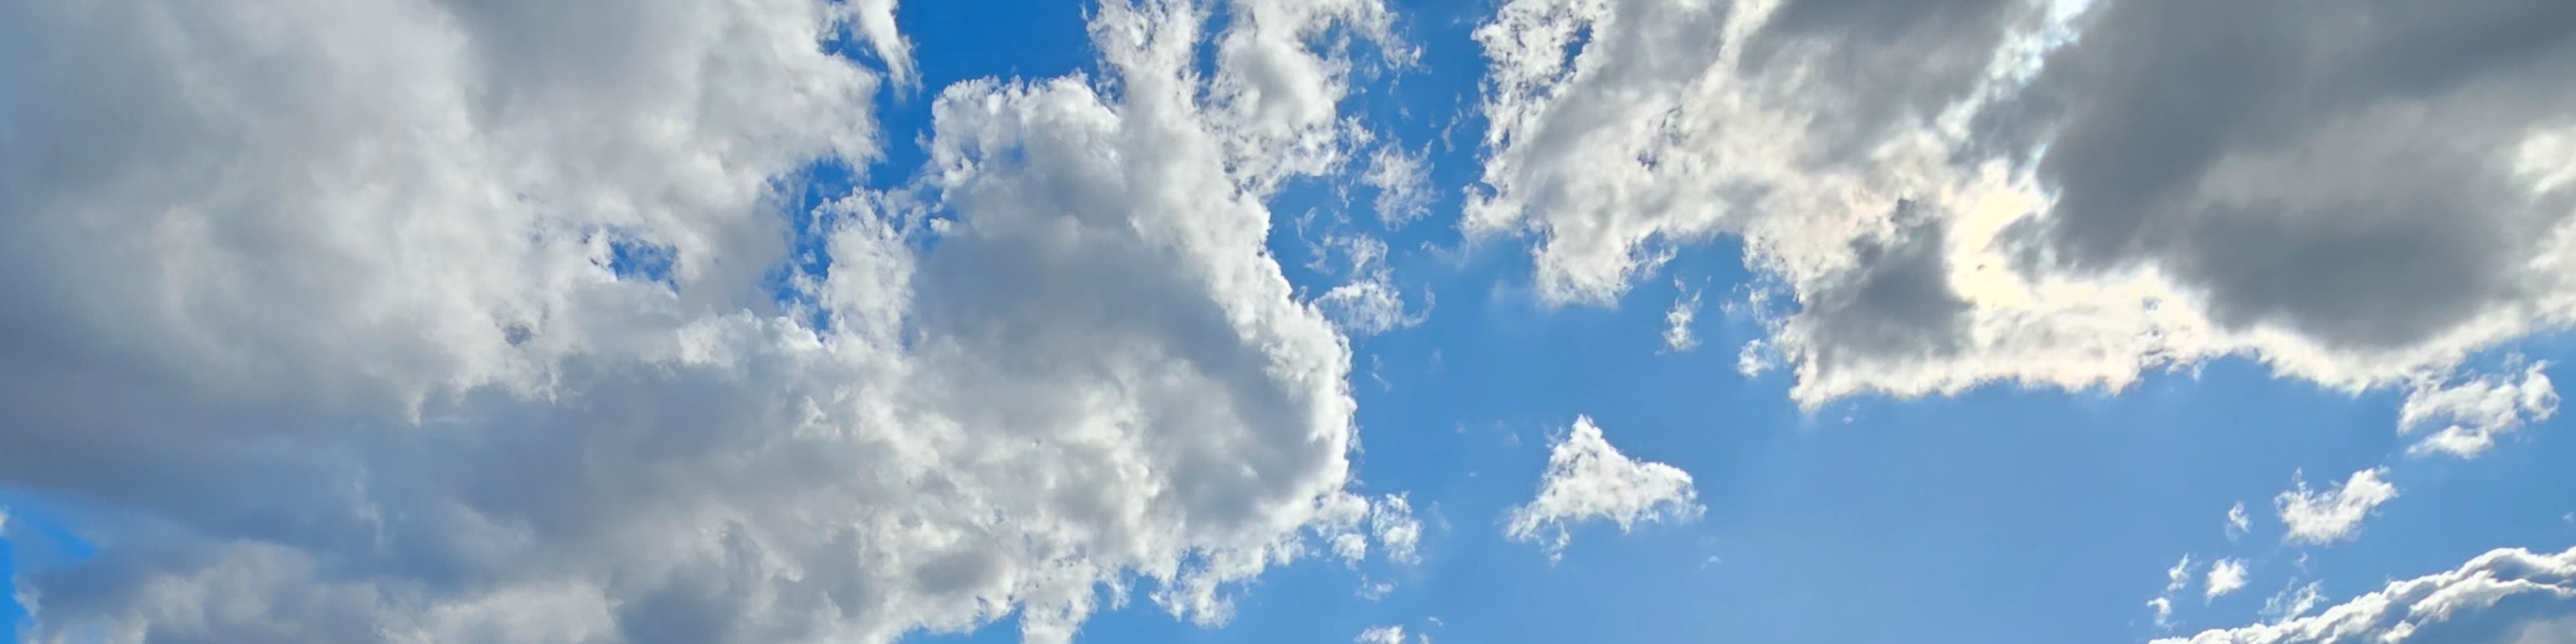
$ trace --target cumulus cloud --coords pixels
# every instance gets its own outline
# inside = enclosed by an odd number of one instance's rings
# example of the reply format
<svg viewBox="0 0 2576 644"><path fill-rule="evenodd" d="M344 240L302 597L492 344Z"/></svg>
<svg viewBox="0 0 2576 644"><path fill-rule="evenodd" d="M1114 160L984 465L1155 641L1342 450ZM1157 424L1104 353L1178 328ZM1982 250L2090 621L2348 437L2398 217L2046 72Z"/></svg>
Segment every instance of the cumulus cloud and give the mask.
<svg viewBox="0 0 2576 644"><path fill-rule="evenodd" d="M2204 600L2210 600L2232 593L2245 587L2247 583L2247 569L2242 559L2220 559L2211 565L2205 577Z"/></svg>
<svg viewBox="0 0 2576 644"><path fill-rule="evenodd" d="M1532 238L1541 292L1556 303L1611 303L1681 246L1723 234L1742 238L1747 261L1795 300L1760 347L1797 376L1792 396L1809 406L1850 394L1948 394L1985 382L2119 390L2148 372L2233 355L2258 359L2279 373L2344 388L2392 385L2446 370L2474 352L2576 320L2576 127L2561 108L2576 96L2576 32L2540 27L2576 21L2576 6L2542 0L2467 3L2012 0L1509 0L1475 33L1488 61L1484 171L1465 212L1469 232Z"/></svg>
<svg viewBox="0 0 2576 644"><path fill-rule="evenodd" d="M1589 417L1579 417L1566 435L1553 440L1548 465L1535 500L1510 510L1504 535L1517 542L1538 542L1553 557L1559 556L1571 540L1570 528L1588 521L1609 521L1625 532L1642 523L1694 521L1703 513L1689 474L1667 464L1637 461L1617 451Z"/></svg>
<svg viewBox="0 0 2576 644"><path fill-rule="evenodd" d="M2350 642L2401 644L2408 642L2443 642L2516 644L2563 641L2571 615L2576 615L2576 551L2542 555L2520 549L2499 549L2480 556L2458 569L2391 583L2379 591L2365 594L2311 616L2296 616L2273 623L2205 631L2188 637L2156 640L2157 644L2276 644Z"/></svg>
<svg viewBox="0 0 2576 644"><path fill-rule="evenodd" d="M876 154L871 100L912 68L886 0L439 1L0 4L0 206L0 439L0 483L93 501L74 521L110 544L93 561L29 574L37 641L639 642L885 642L916 630L957 631L1014 615L1029 641L1064 642L1093 610L1140 595L1202 625L1225 619L1236 582L1361 532L1410 557L1406 505L1352 491L1348 343L1314 307L1300 302L1265 249L1270 189L1347 157L1343 37L1384 37L1386 13L1376 2L1233 1L1222 33L1202 33L1208 8L1167 1L1106 2L1090 14L1102 77L973 81L939 91L919 184L800 207L802 168ZM856 42L891 72L826 52L825 42ZM1215 73L1199 74L1194 50L1215 43Z"/></svg>
<svg viewBox="0 0 2576 644"><path fill-rule="evenodd" d="M2287 528L2284 541L2314 545L2326 545L2350 539L2356 534L2362 522L2380 505L2398 496L2395 486L2382 480L2386 468L2357 471L2348 480L2324 491L2312 491L2301 476L2294 474L2294 489L2282 493L2274 499L2279 516Z"/></svg>
<svg viewBox="0 0 2576 644"><path fill-rule="evenodd" d="M2413 385L2400 411L2399 429L2403 434L2439 427L2409 450L2414 453L2441 453L2464 458L2476 456L2492 446L2498 436L2514 431L2527 423L2545 420L2554 415L2561 400L2545 371L2546 361L2529 365L2517 378L2496 373L2456 379L2420 378Z"/></svg>

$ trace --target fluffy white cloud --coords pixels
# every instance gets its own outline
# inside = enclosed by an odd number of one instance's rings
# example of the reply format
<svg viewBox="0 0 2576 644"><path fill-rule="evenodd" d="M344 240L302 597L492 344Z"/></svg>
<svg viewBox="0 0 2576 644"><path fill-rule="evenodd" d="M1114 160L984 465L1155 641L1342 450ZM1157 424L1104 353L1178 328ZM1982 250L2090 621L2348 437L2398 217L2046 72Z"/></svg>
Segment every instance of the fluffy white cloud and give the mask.
<svg viewBox="0 0 2576 644"><path fill-rule="evenodd" d="M2379 505L2397 497L2396 486L2381 480L2386 468L2357 471L2349 479L2329 490L2312 491L2302 477L2294 473L2294 489L2282 493L2274 499L2279 516L2288 529L2283 540L2293 543L2324 545L2346 540L2355 535L2361 524Z"/></svg>
<svg viewBox="0 0 2576 644"><path fill-rule="evenodd" d="M1516 542L1538 542L1554 558L1571 542L1570 528L1586 521L1608 520L1625 532L1642 523L1695 521L1702 513L1690 475L1670 465L1634 460L1616 450L1589 417L1579 417L1566 435L1553 440L1548 465L1535 500L1510 510L1505 535Z"/></svg>
<svg viewBox="0 0 2576 644"><path fill-rule="evenodd" d="M360 1L0 4L0 217L0 423L0 483L95 501L77 520L110 543L93 562L30 575L39 641L640 642L886 642L911 631L960 629L1015 615L1030 641L1063 642L1091 611L1137 592L1200 624L1225 620L1232 584L1348 535L1368 533L1408 557L1418 536L1400 499L1371 501L1351 491L1347 341L1291 288L1265 250L1269 190L1287 177L1330 169L1350 147L1339 33L1383 38L1387 16L1376 2L1235 1L1224 33L1202 34L1203 8L1180 2L1106 2L1091 14L1103 77L971 82L938 93L926 177L907 190L853 195L805 213L797 173L814 162L875 154L870 104L886 76L823 49L848 36L905 79L910 65L886 0ZM1215 74L1196 74L1192 51L1215 41Z"/></svg>
<svg viewBox="0 0 2576 644"><path fill-rule="evenodd" d="M1464 218L1469 232L1533 237L1540 290L1549 301L1610 303L1683 245L1721 234L1741 237L1750 266L1776 279L1793 302L1757 350L1796 372L1795 399L1809 405L1860 392L1902 396L1956 392L1984 382L2119 390L2149 371L2241 354L2282 373L2344 388L2402 384L2503 342L2576 322L2576 140L2559 107L2576 97L2576 36L2518 25L2565 23L2576 11L2563 3L2491 3L1989 0L1866 3L1813 0L1510 0L1475 34L1489 61L1484 174ZM2496 34L2466 42L2448 33Z"/></svg>
<svg viewBox="0 0 2576 644"><path fill-rule="evenodd" d="M2483 375L2458 379L2420 378L2415 382L2400 411L2399 430L2404 433L2440 427L2409 450L2416 453L2437 452L2460 457L2474 457L2493 445L2497 436L2516 430L2526 423L2549 419L2557 411L2560 398L2544 370L2549 364L2540 362L2529 365L2517 379L2503 375Z"/></svg>
<svg viewBox="0 0 2576 644"><path fill-rule="evenodd" d="M2209 600L2232 593L2245 587L2247 583L2247 569L2243 560L2230 558L2213 562L2206 575L2205 580L2204 599Z"/></svg>
<svg viewBox="0 0 2576 644"><path fill-rule="evenodd" d="M2559 641L2548 637L2566 632L2566 619L2576 612L2576 551L2540 555L2521 549L2501 549L2484 554L2456 570L2390 583L2380 591L2365 594L2311 616L2292 615L2276 623L2205 631L2189 637L2157 640L2158 644L2276 644L2346 642L2397 644L2416 641L2473 644L2514 644Z"/></svg>

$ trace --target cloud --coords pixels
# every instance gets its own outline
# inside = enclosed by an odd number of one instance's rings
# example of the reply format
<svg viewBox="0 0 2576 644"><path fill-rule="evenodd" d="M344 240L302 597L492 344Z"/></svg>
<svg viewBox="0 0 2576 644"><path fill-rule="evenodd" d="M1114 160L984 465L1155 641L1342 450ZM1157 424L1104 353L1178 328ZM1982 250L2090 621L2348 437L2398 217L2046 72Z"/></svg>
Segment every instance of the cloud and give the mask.
<svg viewBox="0 0 2576 644"><path fill-rule="evenodd" d="M1579 417L1566 435L1552 441L1548 467L1535 500L1510 510L1504 535L1516 542L1539 542L1552 558L1559 555L1571 540L1570 527L1589 521L1607 520L1624 532L1641 523L1694 521L1703 513L1689 474L1667 464L1636 461L1616 451L1589 417Z"/></svg>
<svg viewBox="0 0 2576 644"><path fill-rule="evenodd" d="M1699 342L1690 329L1701 304L1700 292L1685 289L1677 280L1676 287L1683 290L1675 298L1665 315L1667 327L1661 337L1668 352L1685 352L1697 347Z"/></svg>
<svg viewBox="0 0 2576 644"><path fill-rule="evenodd" d="M1364 337L1419 325L1429 318L1428 304L1420 311L1408 311L1408 306L1386 263L1388 249L1384 242L1373 237L1357 234L1331 234L1314 250L1319 260L1337 255L1344 259L1346 265L1340 272L1350 280L1329 290L1312 302L1346 334L1355 337Z"/></svg>
<svg viewBox="0 0 2576 644"><path fill-rule="evenodd" d="M2302 618L2303 609L2276 623L2205 631L2189 637L2157 640L2158 644L2275 644L2348 642L2399 644L2406 642L2445 642L2515 644L2555 641L2549 637L2565 633L2569 616L2576 613L2576 551L2541 555L2520 549L2499 549L2480 556L2458 569L2391 583L2384 588Z"/></svg>
<svg viewBox="0 0 2576 644"><path fill-rule="evenodd" d="M2328 545L2353 538L2361 523L2377 506L2397 497L2397 488L2381 480L2386 468L2357 471L2348 480L2327 491L2312 491L2303 479L2294 474L2294 489L2280 494L2275 500L2280 518L2287 527L2284 541L2314 545Z"/></svg>
<svg viewBox="0 0 2576 644"><path fill-rule="evenodd" d="M2259 360L2277 373L2342 388L2401 385L2501 343L2576 322L2576 128L2562 110L2576 88L2554 80L2576 73L2576 34L2534 26L2576 19L2568 4L2531 0L2487 3L1972 0L1920 2L1653 0L1510 0L1475 33L1488 59L1483 174L1465 209L1470 233L1531 238L1541 293L1556 303L1611 303L1681 246L1724 234L1742 239L1747 261L1795 301L1759 347L1796 375L1793 397L1810 406L1851 394L1941 395L1988 383L2120 390L2147 373L2234 355Z"/></svg>
<svg viewBox="0 0 2576 644"><path fill-rule="evenodd" d="M2177 592L2187 587L2195 569L2195 562L2193 556L2186 555L2166 571L2168 582L2165 589L2168 593Z"/></svg>
<svg viewBox="0 0 2576 644"><path fill-rule="evenodd" d="M2150 600L2144 604L2152 610L2154 624L2160 629L2169 629L2172 625L2171 619L2173 611L2171 598L2159 596Z"/></svg>
<svg viewBox="0 0 2576 644"><path fill-rule="evenodd" d="M1347 156L1339 34L1384 34L1376 2L1234 2L1224 31L1205 35L1199 6L1108 1L1090 14L1102 77L968 82L938 92L921 182L805 207L800 171L819 161L863 165L879 140L868 109L887 76L821 47L843 39L909 75L889 1L561 2L11 3L0 9L0 155L0 361L0 464L10 487L88 501L73 522L106 542L94 561L29 573L38 640L178 641L875 642L1015 618L1029 641L1064 642L1091 612L1141 595L1201 625L1223 621L1239 582L1362 531L1409 553L1401 503L1352 490L1348 341L1293 291L1265 249L1270 188ZM1199 75L1193 51L1214 41L1216 71Z"/></svg>
<svg viewBox="0 0 2576 644"><path fill-rule="evenodd" d="M2250 531L2250 515L2243 502L2240 501L2232 505L2226 516L2225 534L2232 541Z"/></svg>
<svg viewBox="0 0 2576 644"><path fill-rule="evenodd" d="M1406 633L1401 625L1369 627L1353 640L1357 644L1407 644ZM1426 634L1414 634L1414 644L1430 644L1431 638Z"/></svg>
<svg viewBox="0 0 2576 644"><path fill-rule="evenodd" d="M2204 598L2210 600L2229 594L2244 587L2247 583L2247 570L2243 559L2220 559L2212 564L2206 574Z"/></svg>
<svg viewBox="0 0 2576 644"><path fill-rule="evenodd" d="M2274 619L2276 623L2304 616L2323 603L2322 581L2311 581L2303 585L2294 584L2267 598L2261 612L2263 616Z"/></svg>
<svg viewBox="0 0 2576 644"><path fill-rule="evenodd" d="M1368 168L1360 178L1361 183L1377 189L1372 205L1377 216L1388 229L1398 229L1428 214L1433 195L1429 180L1427 150L1412 152L1391 144L1381 146L1370 156Z"/></svg>
<svg viewBox="0 0 2576 644"><path fill-rule="evenodd" d="M2456 379L2420 378L2413 384L2400 412L2399 430L2406 434L2433 427L2441 427L2408 450L2413 453L2436 452L2464 458L2476 456L2493 445L2497 436L2516 430L2528 422L2544 421L2554 415L2561 400L2545 370L2549 363L2539 362L2527 366L2518 380L2502 375L2487 375Z"/></svg>

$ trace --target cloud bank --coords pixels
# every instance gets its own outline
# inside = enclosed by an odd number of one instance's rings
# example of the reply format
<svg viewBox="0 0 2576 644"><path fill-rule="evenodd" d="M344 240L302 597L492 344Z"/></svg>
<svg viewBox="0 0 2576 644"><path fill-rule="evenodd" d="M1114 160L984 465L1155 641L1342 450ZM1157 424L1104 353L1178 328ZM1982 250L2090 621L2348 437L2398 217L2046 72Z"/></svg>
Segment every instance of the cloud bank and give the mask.
<svg viewBox="0 0 2576 644"><path fill-rule="evenodd" d="M80 521L103 536L97 560L28 574L36 641L697 642L889 641L908 632L961 630L1014 615L1030 642L1064 642L1092 611L1141 597L1203 625L1225 620L1234 583L1355 534L1409 560L1419 533L1406 505L1354 492L1348 343L1313 305L1299 301L1266 250L1269 193L1285 179L1335 170L1357 143L1341 115L1348 38L1386 38L1387 12L1375 2L1230 2L1223 31L1203 32L1211 8L1180 2L1106 2L1090 14L1102 76L972 82L939 90L923 179L902 189L805 201L803 172L818 163L862 164L878 150L870 104L887 82L913 78L890 1L357 1L265 3L11 3L1 9L0 171L0 322L0 483L85 501ZM1193 48L1215 48L1214 73L1198 73Z"/></svg>
<svg viewBox="0 0 2576 644"><path fill-rule="evenodd" d="M1844 395L1953 393L1988 381L2077 389L2122 389L2145 373L2233 355L2257 359L2280 373L2343 389L2396 384L2451 368L2471 353L2576 320L2576 125L2562 107L2576 98L2576 33L2544 26L2576 21L2576 7L2544 0L2429 4L2399 1L1835 0L1512 0L1475 33L1488 59L1484 172L1465 213L1469 232L1531 238L1542 296L1560 303L1610 303L1684 245L1722 234L1742 238L1748 265L1777 280L1791 308L1776 313L1768 339L1747 349L1756 363L1792 370L1795 399L1812 406Z"/></svg>
<svg viewBox="0 0 2576 644"><path fill-rule="evenodd" d="M2500 549L2481 555L2460 568L2414 579L2391 582L2383 589L2360 596L2311 616L2290 615L2276 623L2204 631L2186 638L2158 639L2155 644L2278 644L2344 642L2399 644L2410 642L2438 642L2518 644L2565 641L2576 606L2576 551L2540 555L2521 549Z"/></svg>

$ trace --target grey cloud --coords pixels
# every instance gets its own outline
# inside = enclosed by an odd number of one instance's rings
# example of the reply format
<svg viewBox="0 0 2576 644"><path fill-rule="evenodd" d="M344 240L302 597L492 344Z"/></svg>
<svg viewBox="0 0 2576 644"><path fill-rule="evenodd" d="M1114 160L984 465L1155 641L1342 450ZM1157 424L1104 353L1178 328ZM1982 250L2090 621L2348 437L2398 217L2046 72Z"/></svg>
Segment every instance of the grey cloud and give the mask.
<svg viewBox="0 0 2576 644"><path fill-rule="evenodd" d="M2033 91L2061 112L2038 173L2063 194L2051 213L2051 247L2064 264L2088 270L2141 262L2165 268L2206 293L2215 319L2234 329L2277 323L2345 349L2384 350L2422 343L2486 311L2530 296L2520 272L2574 205L2563 191L2534 201L2510 181L2495 152L2514 148L2532 127L2566 120L2564 109L2576 92L2576 8L2561 2L2501 0L2434 4L2398 2L2112 2L2090 21L2081 40L2053 54Z"/></svg>
<svg viewBox="0 0 2576 644"><path fill-rule="evenodd" d="M1852 241L1854 262L1849 272L1822 283L1806 294L1808 298L1795 331L1803 333L1819 353L1811 359L1826 369L1853 368L1855 362L1895 355L1934 360L1962 349L1958 339L1969 306L1950 286L1944 250L1946 240L1941 221L1914 211L1912 204L1900 204L1896 230L1887 238L1868 238Z"/></svg>
<svg viewBox="0 0 2576 644"><path fill-rule="evenodd" d="M1608 304L1659 267L1658 246L1724 234L1743 238L1747 263L1804 306L1770 321L1775 335L1747 348L1748 365L1776 358L1798 375L1791 395L1809 406L1845 395L1954 393L1982 383L2120 389L2153 370L2248 355L2287 375L2345 388L2395 385L2451 368L2475 352L2576 321L2576 125L2575 8L2544 0L2439 3L2012 0L1742 2L1514 0L1477 33L1489 60L1484 187L1466 207L1469 232L1530 234L1541 288L1552 301ZM1923 225L1940 236L1923 254L1888 245L1891 231Z"/></svg>
<svg viewBox="0 0 2576 644"><path fill-rule="evenodd" d="M1145 590L1178 616L1216 624L1241 582L1328 541L1365 534L1373 503L1351 490L1347 340L1295 294L1263 247L1270 222L1261 185L1303 170L1243 163L1236 155L1334 148L1340 64L1306 36L1384 13L1376 2L1342 2L1333 13L1249 0L1230 9L1267 15L1248 47L1224 63L1287 71L1262 80L1288 108L1217 116L1190 101L1213 90L1192 69L1201 13L1189 3L1110 3L1092 14L1115 97L1080 79L967 83L940 93L923 182L782 215L778 182L814 160L872 155L879 74L820 50L818 38L857 29L882 56L898 52L887 2L386 2L31 4L0 5L1 80L34 90L0 97L0 299L0 484L72 501L77 526L102 541L96 560L29 571L38 641L649 642L890 641L912 631L964 629L1015 616L1027 640L1061 643L1104 601L1104 583ZM789 278L802 304L774 305L761 277L787 261L789 224L820 226L830 267ZM669 284L616 276L610 238L670 249Z"/></svg>

